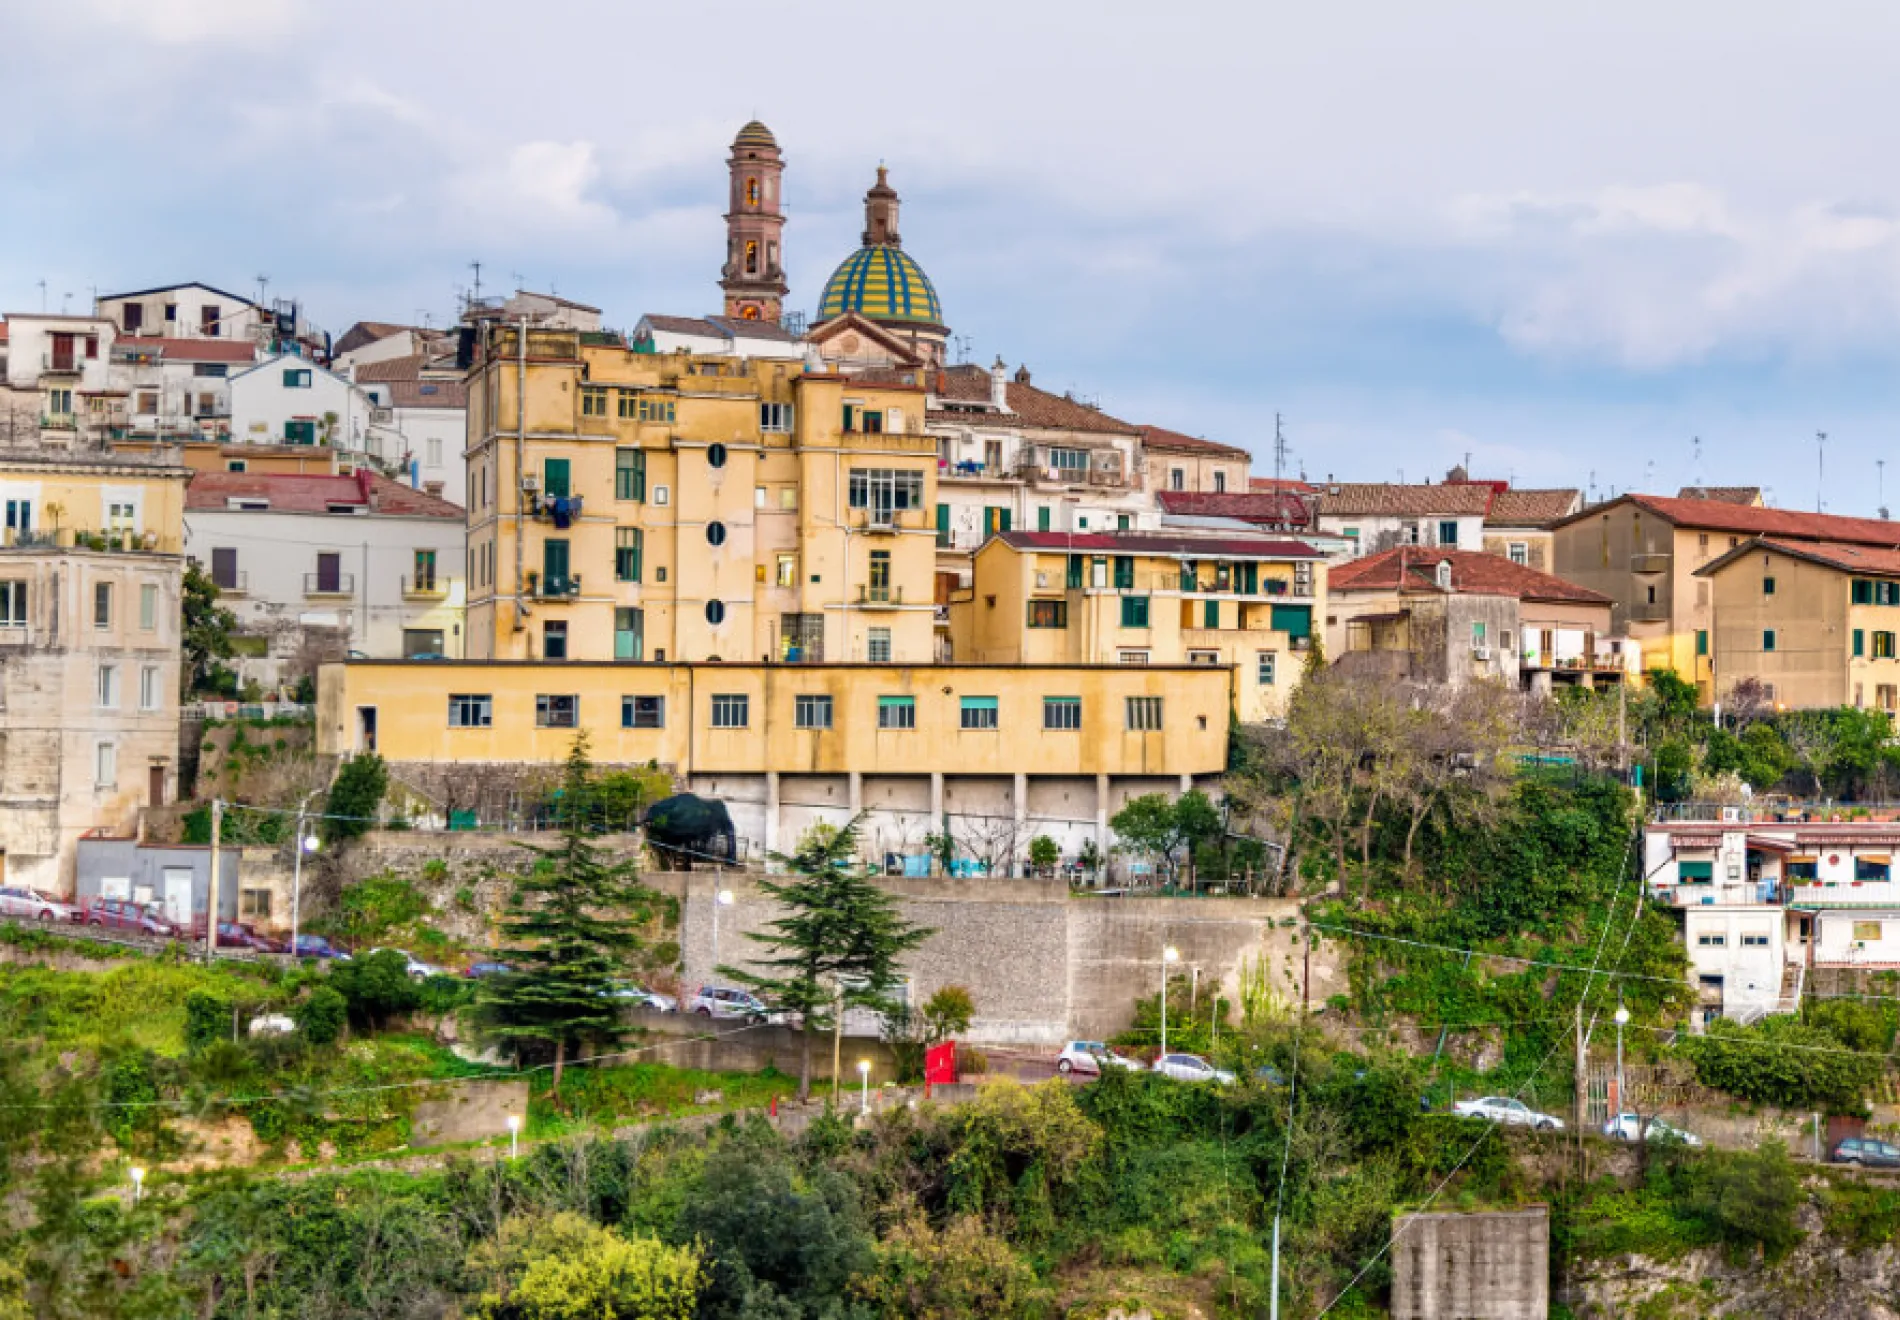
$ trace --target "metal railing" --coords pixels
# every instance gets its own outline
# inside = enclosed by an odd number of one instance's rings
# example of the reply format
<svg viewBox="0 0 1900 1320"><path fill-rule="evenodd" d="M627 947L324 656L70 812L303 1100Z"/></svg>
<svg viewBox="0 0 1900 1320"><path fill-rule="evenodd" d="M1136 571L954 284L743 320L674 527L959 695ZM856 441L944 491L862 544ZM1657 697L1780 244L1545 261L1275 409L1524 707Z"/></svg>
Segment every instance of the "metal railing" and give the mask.
<svg viewBox="0 0 1900 1320"><path fill-rule="evenodd" d="M355 593L354 575L349 573L324 574L312 572L304 575L304 595L309 596L328 596L351 595Z"/></svg>
<svg viewBox="0 0 1900 1320"><path fill-rule="evenodd" d="M42 355L42 371L57 374L79 374L83 372L85 360L77 355L62 356L49 353Z"/></svg>
<svg viewBox="0 0 1900 1320"><path fill-rule="evenodd" d="M238 571L224 576L230 580L222 580L214 575L214 584L221 593L237 595L248 594L248 571Z"/></svg>
<svg viewBox="0 0 1900 1320"><path fill-rule="evenodd" d="M901 585L888 585L880 586L860 584L857 588L856 603L860 605L895 605L903 603L903 589Z"/></svg>
<svg viewBox="0 0 1900 1320"><path fill-rule="evenodd" d="M554 600L571 598L580 595L582 588L582 578L578 573L564 576L544 576L535 578L531 584L531 592L537 599Z"/></svg>
<svg viewBox="0 0 1900 1320"><path fill-rule="evenodd" d="M401 591L404 598L419 599L438 599L446 597L449 593L448 581L432 576L425 578L413 578L406 576L401 579Z"/></svg>

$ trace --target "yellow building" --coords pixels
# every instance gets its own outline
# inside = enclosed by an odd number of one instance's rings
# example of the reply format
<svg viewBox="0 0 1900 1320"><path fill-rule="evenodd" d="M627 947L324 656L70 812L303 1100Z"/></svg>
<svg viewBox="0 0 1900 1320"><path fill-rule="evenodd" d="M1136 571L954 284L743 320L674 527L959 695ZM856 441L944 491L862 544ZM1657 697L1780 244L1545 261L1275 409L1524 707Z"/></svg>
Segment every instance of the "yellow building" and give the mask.
<svg viewBox="0 0 1900 1320"><path fill-rule="evenodd" d="M956 593L950 606L953 653L979 663L1216 666L1234 672L1235 715L1245 723L1282 716L1325 605L1325 567L1321 553L1304 543L1283 538L1149 533L1093 534L1011 531L992 537L976 554L972 590Z"/></svg>
<svg viewBox="0 0 1900 1320"><path fill-rule="evenodd" d="M768 849L788 847L813 822L836 824L865 813L864 844L870 856L922 854L926 835L948 828L964 854L1019 864L1031 837L1047 833L1072 857L1090 840L1107 855L1109 817L1134 795L1181 790L1225 768L1231 674L1224 668L1177 666L713 664L355 661L324 666L318 687L317 744L326 755L376 750L411 784L434 785L441 799L458 797L447 779L493 765L558 763L578 730L587 731L591 756L601 764L659 763L695 789L728 802L741 836Z"/></svg>
<svg viewBox="0 0 1900 1320"><path fill-rule="evenodd" d="M134 834L142 806L161 805L175 795L178 751L185 469L101 454L89 456L0 451L0 881L63 893L73 889L77 839L90 831Z"/></svg>
<svg viewBox="0 0 1900 1320"><path fill-rule="evenodd" d="M912 386L858 383L787 360L633 352L616 336L492 325L469 391L470 658L664 661L757 660L924 662L932 657L936 443L923 430L923 393Z"/></svg>
<svg viewBox="0 0 1900 1320"><path fill-rule="evenodd" d="M1789 709L1850 705L1894 712L1900 704L1900 549L1846 544L1812 543L1758 536L1699 569L1697 577L1712 588L1714 690L1723 700L1738 682L1751 678L1765 685L1768 698Z"/></svg>

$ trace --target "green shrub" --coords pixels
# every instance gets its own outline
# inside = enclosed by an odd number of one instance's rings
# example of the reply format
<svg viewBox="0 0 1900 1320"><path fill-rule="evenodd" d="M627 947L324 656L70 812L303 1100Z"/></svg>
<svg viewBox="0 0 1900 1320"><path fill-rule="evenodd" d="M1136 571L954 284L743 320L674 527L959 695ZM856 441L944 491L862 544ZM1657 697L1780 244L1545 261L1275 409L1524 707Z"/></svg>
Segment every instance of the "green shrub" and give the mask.
<svg viewBox="0 0 1900 1320"><path fill-rule="evenodd" d="M232 1033L233 1014L231 1002L207 991L195 990L186 995L185 1043L189 1051L196 1052L215 1042L229 1039Z"/></svg>
<svg viewBox="0 0 1900 1320"><path fill-rule="evenodd" d="M1860 1114L1867 1095L1880 1073L1880 1059L1842 1053L1842 1041L1832 1033L1788 1017L1776 1016L1745 1028L1724 1020L1711 1024L1705 1036L1687 1038L1679 1047L1693 1064L1700 1084L1755 1102L1802 1110L1822 1110L1831 1114Z"/></svg>
<svg viewBox="0 0 1900 1320"><path fill-rule="evenodd" d="M383 950L334 965L329 975L329 984L347 1003L349 1020L356 1025L380 1030L392 1015L412 1011L420 1005L423 994L408 975L406 957L393 950Z"/></svg>
<svg viewBox="0 0 1900 1320"><path fill-rule="evenodd" d="M328 841L358 838L372 827L387 790L387 772L385 764L379 756L372 752L355 755L344 763L329 791L322 828Z"/></svg>
<svg viewBox="0 0 1900 1320"><path fill-rule="evenodd" d="M430 1014L443 1015L473 1001L476 987L473 981L450 975L433 975L422 981L419 987L419 1009Z"/></svg>
<svg viewBox="0 0 1900 1320"><path fill-rule="evenodd" d="M327 985L318 987L295 1008L295 1019L306 1040L313 1045L327 1045L335 1042L340 1035L348 1013L347 1001L339 991Z"/></svg>

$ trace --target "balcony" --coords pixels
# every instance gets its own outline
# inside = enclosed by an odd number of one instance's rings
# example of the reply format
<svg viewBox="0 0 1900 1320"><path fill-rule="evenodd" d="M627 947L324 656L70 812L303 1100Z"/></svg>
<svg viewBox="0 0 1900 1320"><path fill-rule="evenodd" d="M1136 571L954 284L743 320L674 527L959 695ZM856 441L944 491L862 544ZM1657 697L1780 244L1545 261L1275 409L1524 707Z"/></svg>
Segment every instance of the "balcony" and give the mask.
<svg viewBox="0 0 1900 1320"><path fill-rule="evenodd" d="M314 598L355 596L354 575L349 573L313 573L305 573L303 580L304 596Z"/></svg>
<svg viewBox="0 0 1900 1320"><path fill-rule="evenodd" d="M84 370L84 359L72 354L44 354L42 358L42 370L44 374L59 375L81 375Z"/></svg>
<svg viewBox="0 0 1900 1320"><path fill-rule="evenodd" d="M213 582L222 596L248 596L248 572L238 571L223 576L213 575Z"/></svg>
<svg viewBox="0 0 1900 1320"><path fill-rule="evenodd" d="M1641 602L1628 606L1628 619L1634 623L1654 623L1667 621L1671 616L1671 606L1665 602Z"/></svg>
<svg viewBox="0 0 1900 1320"><path fill-rule="evenodd" d="M1652 553L1635 553L1630 556L1630 572L1640 574L1660 574L1668 571L1672 558L1670 554Z"/></svg>
<svg viewBox="0 0 1900 1320"><path fill-rule="evenodd" d="M856 589L855 602L856 606L873 608L899 606L903 604L903 589L901 585L893 586L888 585L882 586L860 584Z"/></svg>
<svg viewBox="0 0 1900 1320"><path fill-rule="evenodd" d="M934 458L937 452L937 437L921 432L868 432L853 430L841 430L834 433L837 447L856 450L892 453L924 454Z"/></svg>
<svg viewBox="0 0 1900 1320"><path fill-rule="evenodd" d="M557 527L565 527L581 519L584 511L584 495L553 496L530 493L530 515L537 519L551 522Z"/></svg>
<svg viewBox="0 0 1900 1320"><path fill-rule="evenodd" d="M855 530L880 534L894 534L905 531L935 530L930 513L921 509L854 508L847 511L847 525Z"/></svg>
<svg viewBox="0 0 1900 1320"><path fill-rule="evenodd" d="M450 594L447 580L434 577L416 578L406 576L401 579L401 592L404 599L419 600L438 600L446 598Z"/></svg>
<svg viewBox="0 0 1900 1320"><path fill-rule="evenodd" d="M0 547L23 549L53 549L59 546L59 532L55 529L32 529L24 530L8 528L0 532Z"/></svg>
<svg viewBox="0 0 1900 1320"><path fill-rule="evenodd" d="M71 431L78 429L78 420L76 414L69 413L42 414L40 425L42 429Z"/></svg>
<svg viewBox="0 0 1900 1320"><path fill-rule="evenodd" d="M537 599L547 601L570 600L580 596L582 588L581 574L563 576L542 576L530 572L529 577L530 593Z"/></svg>

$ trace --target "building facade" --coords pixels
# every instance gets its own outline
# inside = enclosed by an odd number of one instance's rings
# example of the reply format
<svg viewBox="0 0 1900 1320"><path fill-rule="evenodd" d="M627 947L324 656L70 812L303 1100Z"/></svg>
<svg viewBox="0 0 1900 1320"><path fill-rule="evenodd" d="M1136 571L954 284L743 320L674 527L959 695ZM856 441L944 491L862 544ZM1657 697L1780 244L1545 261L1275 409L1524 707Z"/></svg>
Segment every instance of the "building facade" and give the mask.
<svg viewBox="0 0 1900 1320"><path fill-rule="evenodd" d="M1139 428L1151 471L1150 487L1157 492L1236 494L1249 491L1251 454L1245 449L1183 434L1148 424Z"/></svg>

